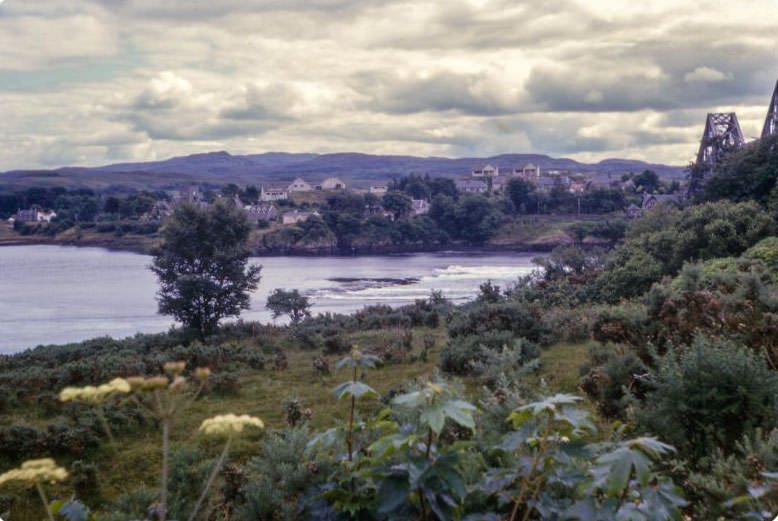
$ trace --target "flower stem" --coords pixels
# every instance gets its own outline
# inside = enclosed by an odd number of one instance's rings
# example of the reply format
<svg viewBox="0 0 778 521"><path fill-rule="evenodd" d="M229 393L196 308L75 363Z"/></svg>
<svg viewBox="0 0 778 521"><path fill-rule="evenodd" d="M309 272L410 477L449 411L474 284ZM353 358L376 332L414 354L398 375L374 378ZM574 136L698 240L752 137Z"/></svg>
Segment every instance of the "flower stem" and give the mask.
<svg viewBox="0 0 778 521"><path fill-rule="evenodd" d="M36 488L42 501L48 517L49 521L54 521L54 518L50 508L48 500L41 484L36 482Z"/></svg>
<svg viewBox="0 0 778 521"><path fill-rule="evenodd" d="M223 464L227 456L232 438L229 437L219 458L212 471L200 496L191 514L188 519L188 521L194 521L201 505L207 496L207 494Z"/></svg>

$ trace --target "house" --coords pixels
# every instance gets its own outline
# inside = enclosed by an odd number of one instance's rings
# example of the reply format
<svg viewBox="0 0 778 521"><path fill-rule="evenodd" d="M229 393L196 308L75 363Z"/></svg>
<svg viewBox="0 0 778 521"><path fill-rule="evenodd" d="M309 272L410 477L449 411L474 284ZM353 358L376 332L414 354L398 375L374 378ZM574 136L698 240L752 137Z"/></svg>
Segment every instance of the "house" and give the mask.
<svg viewBox="0 0 778 521"><path fill-rule="evenodd" d="M525 179L535 179L541 177L541 170L539 166L530 163L520 167L516 167L513 171L513 175L521 177Z"/></svg>
<svg viewBox="0 0 778 521"><path fill-rule="evenodd" d="M305 212L297 210L292 210L294 211L287 212L282 215L282 224L295 224L306 221L309 218L313 216L319 216L318 212Z"/></svg>
<svg viewBox="0 0 778 521"><path fill-rule="evenodd" d="M203 201L203 197L199 190L197 186L190 186L177 191L171 192L172 199L176 202L183 202L198 203Z"/></svg>
<svg viewBox="0 0 778 521"><path fill-rule="evenodd" d="M303 179L298 177L288 186L287 191L290 192L308 192L313 190L313 187Z"/></svg>
<svg viewBox="0 0 778 521"><path fill-rule="evenodd" d="M49 210L44 211L36 208L32 208L28 209L19 209L13 217L13 222L19 221L20 222L46 222L48 223L57 216L56 212Z"/></svg>
<svg viewBox="0 0 778 521"><path fill-rule="evenodd" d="M256 204L248 206L245 210L250 221L255 224L259 224L261 222L272 222L277 220L280 214L274 204Z"/></svg>
<svg viewBox="0 0 778 521"><path fill-rule="evenodd" d="M671 194L654 194L644 195L641 207L641 211L649 211L661 206L668 205L673 205L679 208L683 200L683 193L681 192Z"/></svg>
<svg viewBox="0 0 778 521"><path fill-rule="evenodd" d="M562 187L568 190L572 184L572 180L566 176L555 176L551 177L545 176L533 180L538 187L538 188L545 191L549 191L556 187Z"/></svg>
<svg viewBox="0 0 778 521"><path fill-rule="evenodd" d="M586 190L587 184L586 182L582 181L575 181L570 183L569 190L570 192L576 194L581 194Z"/></svg>
<svg viewBox="0 0 778 521"><path fill-rule="evenodd" d="M491 180L491 188L493 192L503 192L510 180L509 178L502 177L500 178L495 178Z"/></svg>
<svg viewBox="0 0 778 521"><path fill-rule="evenodd" d="M499 176L499 169L491 165L487 164L488 165L481 166L474 168L471 172L471 176L475 178L493 178Z"/></svg>
<svg viewBox="0 0 778 521"><path fill-rule="evenodd" d="M430 204L427 200L423 199L412 199L411 215L415 217L428 213L430 208Z"/></svg>
<svg viewBox="0 0 778 521"><path fill-rule="evenodd" d="M456 181L455 184L458 191L464 193L486 193L488 189L487 183L479 180L468 180L466 181Z"/></svg>
<svg viewBox="0 0 778 521"><path fill-rule="evenodd" d="M639 216L642 212L642 209L633 203L632 203L625 209L625 213L626 217L630 218L634 218Z"/></svg>
<svg viewBox="0 0 778 521"><path fill-rule="evenodd" d="M386 194L388 190L388 187L384 185L374 185L369 187L369 193L380 195Z"/></svg>
<svg viewBox="0 0 778 521"><path fill-rule="evenodd" d="M22 209L18 210L14 216L14 221L23 222L36 222L38 219L38 209L32 208L30 209Z"/></svg>
<svg viewBox="0 0 778 521"><path fill-rule="evenodd" d="M331 177L326 179L319 185L318 189L323 190L345 190L347 185L343 181L335 177Z"/></svg>
<svg viewBox="0 0 778 521"><path fill-rule="evenodd" d="M287 189L283 188L273 188L265 189L263 185L260 189L260 201L264 202L268 202L288 199L288 193Z"/></svg>
<svg viewBox="0 0 778 521"><path fill-rule="evenodd" d="M140 220L145 222L160 221L164 220L167 217L172 214L173 208L169 202L165 200L157 200L150 210L141 216Z"/></svg>

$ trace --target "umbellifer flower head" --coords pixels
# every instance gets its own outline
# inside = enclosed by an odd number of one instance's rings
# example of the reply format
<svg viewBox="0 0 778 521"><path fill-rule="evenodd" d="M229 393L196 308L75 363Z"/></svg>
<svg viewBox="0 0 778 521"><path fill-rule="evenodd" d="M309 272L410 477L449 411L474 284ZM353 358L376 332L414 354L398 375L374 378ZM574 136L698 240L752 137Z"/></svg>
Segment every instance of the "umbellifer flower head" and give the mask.
<svg viewBox="0 0 778 521"><path fill-rule="evenodd" d="M165 363L163 367L165 372L169 373L174 376L178 375L184 371L186 367L186 363L183 361L177 361L173 362L169 362Z"/></svg>
<svg viewBox="0 0 778 521"><path fill-rule="evenodd" d="M252 426L260 428L264 428L264 424L260 418L246 415L225 414L227 415L218 415L203 421L199 430L208 435L230 435L242 432L246 426Z"/></svg>
<svg viewBox="0 0 778 521"><path fill-rule="evenodd" d="M122 378L117 378L99 386L72 387L68 387L62 390L59 395L59 399L64 402L73 401L81 401L85 402L98 403L102 401L111 394L118 393L128 393L131 389L130 383L126 380Z"/></svg>
<svg viewBox="0 0 778 521"><path fill-rule="evenodd" d="M68 473L64 468L57 466L54 460L50 458L44 458L42 459L28 460L22 464L20 468L10 470L0 475L0 485L13 481L23 482L29 484L64 481L68 477Z"/></svg>

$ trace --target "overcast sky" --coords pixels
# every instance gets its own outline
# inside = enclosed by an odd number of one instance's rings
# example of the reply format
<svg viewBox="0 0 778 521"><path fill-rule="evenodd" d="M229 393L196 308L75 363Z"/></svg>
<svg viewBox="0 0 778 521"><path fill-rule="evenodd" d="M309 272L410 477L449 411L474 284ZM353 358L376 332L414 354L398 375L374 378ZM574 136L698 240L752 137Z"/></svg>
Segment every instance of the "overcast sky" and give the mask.
<svg viewBox="0 0 778 521"><path fill-rule="evenodd" d="M409 0L0 0L0 169L102 164L128 160L149 160L222 149L232 153L352 151L383 154L482 156L504 153L542 153L591 161L617 156L683 165L693 158L707 111L737 111L745 135L758 136L778 73L778 0Z"/></svg>

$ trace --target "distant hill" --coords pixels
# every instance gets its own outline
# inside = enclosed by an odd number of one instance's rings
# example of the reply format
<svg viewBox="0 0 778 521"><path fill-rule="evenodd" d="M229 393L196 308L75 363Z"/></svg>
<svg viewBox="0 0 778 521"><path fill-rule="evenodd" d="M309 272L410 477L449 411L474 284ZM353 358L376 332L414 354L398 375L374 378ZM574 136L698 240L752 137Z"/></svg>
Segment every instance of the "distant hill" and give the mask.
<svg viewBox="0 0 778 521"><path fill-rule="evenodd" d="M485 158L454 158L373 155L353 153L318 154L267 153L247 155L232 155L224 151L170 158L162 161L115 164L97 167L67 167L51 170L16 170L0 173L0 188L16 188L34 186L92 187L100 189L117 188L171 188L194 183L209 183L220 185L228 183L262 185L285 184L299 176L312 183L318 182L329 176L338 176L351 185L364 187L410 173L457 177L467 175L474 166L487 163L506 169L531 163L538 164L543 170L566 170L585 173L597 173L609 177L629 172L641 172L649 168L664 178L680 179L684 176L684 167L655 164L632 160L610 159L593 164L580 163L570 159L533 154L508 154Z"/></svg>

